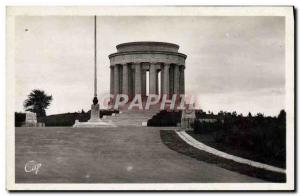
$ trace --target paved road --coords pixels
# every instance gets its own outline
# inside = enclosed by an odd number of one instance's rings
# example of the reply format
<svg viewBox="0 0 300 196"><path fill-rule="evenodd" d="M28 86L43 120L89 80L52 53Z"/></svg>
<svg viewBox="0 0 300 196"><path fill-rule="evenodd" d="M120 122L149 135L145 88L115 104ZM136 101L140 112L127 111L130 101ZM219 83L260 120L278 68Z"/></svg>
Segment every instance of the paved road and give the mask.
<svg viewBox="0 0 300 196"><path fill-rule="evenodd" d="M157 182L164 183L216 182L260 182L261 180L253 178L223 169L211 164L205 163L168 149L161 141L158 128L130 127L119 127L117 128L95 129L53 128L16 128L16 183L63 183L87 183L91 182L96 183L153 183ZM33 172L25 172L24 167L26 162L34 160L42 164L37 175Z"/></svg>

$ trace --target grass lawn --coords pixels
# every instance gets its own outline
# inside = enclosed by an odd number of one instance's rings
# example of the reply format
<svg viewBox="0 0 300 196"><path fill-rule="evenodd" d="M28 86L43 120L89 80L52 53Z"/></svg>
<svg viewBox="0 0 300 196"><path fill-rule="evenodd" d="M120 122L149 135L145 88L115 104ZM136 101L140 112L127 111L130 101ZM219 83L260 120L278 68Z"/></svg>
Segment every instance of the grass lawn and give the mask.
<svg viewBox="0 0 300 196"><path fill-rule="evenodd" d="M263 163L282 168L285 168L285 162L281 160L276 159L270 156L266 156L256 151L247 150L242 148L236 148L221 142L216 142L214 138L214 132L202 133L195 133L192 131L187 131L187 133L195 139L209 146L221 151L237 156L255 161Z"/></svg>
<svg viewBox="0 0 300 196"><path fill-rule="evenodd" d="M178 152L194 158L198 160L217 165L217 166L233 171L253 177L260 178L268 181L275 182L286 182L286 175L284 174L265 170L253 167L243 164L235 162L231 160L225 159L200 150L191 146L183 141L174 131L171 130L167 131L165 130L160 132L161 138L164 144L171 149Z"/></svg>

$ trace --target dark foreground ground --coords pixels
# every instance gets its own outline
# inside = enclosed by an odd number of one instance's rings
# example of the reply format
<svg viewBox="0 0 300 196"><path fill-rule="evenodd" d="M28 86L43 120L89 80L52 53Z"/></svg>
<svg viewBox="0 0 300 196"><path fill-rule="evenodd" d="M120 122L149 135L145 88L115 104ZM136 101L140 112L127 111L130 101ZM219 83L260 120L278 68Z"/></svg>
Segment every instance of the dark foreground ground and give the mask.
<svg viewBox="0 0 300 196"><path fill-rule="evenodd" d="M16 128L16 183L157 183L167 183L216 182L262 182L262 180L227 170L212 164L207 163L174 151L165 146L161 141L159 128L131 127L120 127L116 128L95 129L65 128ZM42 164L37 174L33 172L25 172L24 167L27 162L33 160Z"/></svg>

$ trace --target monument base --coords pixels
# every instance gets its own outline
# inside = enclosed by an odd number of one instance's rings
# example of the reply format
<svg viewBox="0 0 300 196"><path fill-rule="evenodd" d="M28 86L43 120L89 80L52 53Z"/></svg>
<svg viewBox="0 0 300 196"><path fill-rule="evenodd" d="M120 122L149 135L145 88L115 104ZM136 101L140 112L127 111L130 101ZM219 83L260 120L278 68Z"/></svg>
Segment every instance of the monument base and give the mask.
<svg viewBox="0 0 300 196"><path fill-rule="evenodd" d="M99 104L92 104L91 107L91 116L90 120L87 121L89 122L80 122L77 120L76 120L74 125L72 126L75 128L89 128L106 127L117 127L111 122L106 122L100 119L99 114L100 111Z"/></svg>

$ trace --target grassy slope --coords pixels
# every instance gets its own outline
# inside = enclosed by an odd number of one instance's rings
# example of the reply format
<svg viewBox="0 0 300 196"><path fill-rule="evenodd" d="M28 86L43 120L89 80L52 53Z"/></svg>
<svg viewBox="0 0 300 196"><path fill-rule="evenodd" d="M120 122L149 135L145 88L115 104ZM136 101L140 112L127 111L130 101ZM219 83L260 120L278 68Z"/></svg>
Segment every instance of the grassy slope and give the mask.
<svg viewBox="0 0 300 196"><path fill-rule="evenodd" d="M217 149L224 152L237 156L248 159L267 164L272 165L278 167L285 168L285 162L282 161L269 156L269 157L262 154L253 150L254 151L239 148L235 148L221 142L215 142L213 135L211 132L206 134L200 133L201 134L196 134L192 131L188 131L187 133L195 139L207 145Z"/></svg>
<svg viewBox="0 0 300 196"><path fill-rule="evenodd" d="M160 132L163 143L171 149L178 152L194 158L198 160L217 165L218 166L229 170L238 172L249 176L263 179L268 181L275 182L286 182L286 175L280 173L268 171L243 164L234 162L235 161L225 159L200 150L193 147L184 142L174 131L168 131L164 130Z"/></svg>

